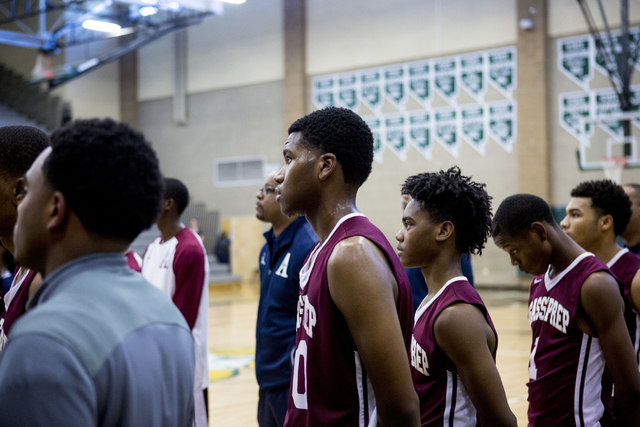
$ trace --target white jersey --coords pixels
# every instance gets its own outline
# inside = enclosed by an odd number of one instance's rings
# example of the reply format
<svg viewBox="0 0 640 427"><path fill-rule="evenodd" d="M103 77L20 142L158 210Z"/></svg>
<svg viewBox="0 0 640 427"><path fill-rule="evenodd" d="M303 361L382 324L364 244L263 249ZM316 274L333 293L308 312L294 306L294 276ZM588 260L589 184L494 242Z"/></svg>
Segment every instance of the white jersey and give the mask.
<svg viewBox="0 0 640 427"><path fill-rule="evenodd" d="M207 337L209 265L205 249L199 237L190 228L183 228L172 238L163 243L160 236L148 246L143 257L142 274L151 283L169 295L185 317L192 331L195 344L196 365L195 372L195 390L202 390L208 387L209 381Z"/></svg>

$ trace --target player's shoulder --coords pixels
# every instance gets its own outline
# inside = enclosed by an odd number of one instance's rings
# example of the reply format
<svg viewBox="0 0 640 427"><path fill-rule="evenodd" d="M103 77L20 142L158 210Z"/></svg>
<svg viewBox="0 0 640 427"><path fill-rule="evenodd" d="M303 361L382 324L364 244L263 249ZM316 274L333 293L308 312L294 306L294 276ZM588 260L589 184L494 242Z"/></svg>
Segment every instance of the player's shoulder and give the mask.
<svg viewBox="0 0 640 427"><path fill-rule="evenodd" d="M204 253L203 245L200 239L192 230L188 228L184 228L177 233L175 237L177 239L176 252L196 253L200 254Z"/></svg>

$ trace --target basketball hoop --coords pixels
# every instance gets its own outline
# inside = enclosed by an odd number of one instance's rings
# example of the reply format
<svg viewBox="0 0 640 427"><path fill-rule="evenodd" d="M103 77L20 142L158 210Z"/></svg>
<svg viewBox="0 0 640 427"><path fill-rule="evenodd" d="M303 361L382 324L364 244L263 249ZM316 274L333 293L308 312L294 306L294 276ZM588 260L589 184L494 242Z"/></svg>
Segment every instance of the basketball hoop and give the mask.
<svg viewBox="0 0 640 427"><path fill-rule="evenodd" d="M627 158L624 156L606 156L602 158L602 165L606 179L608 179L618 184L622 183L621 182L621 178L622 170L626 167L627 163Z"/></svg>

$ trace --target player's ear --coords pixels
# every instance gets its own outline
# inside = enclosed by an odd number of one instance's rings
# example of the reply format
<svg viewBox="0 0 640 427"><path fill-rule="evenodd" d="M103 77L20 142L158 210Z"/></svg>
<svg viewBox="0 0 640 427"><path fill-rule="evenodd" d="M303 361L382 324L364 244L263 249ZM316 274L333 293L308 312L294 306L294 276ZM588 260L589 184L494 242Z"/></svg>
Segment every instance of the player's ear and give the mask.
<svg viewBox="0 0 640 427"><path fill-rule="evenodd" d="M45 211L47 223L47 229L52 230L58 228L66 222L69 212L69 211L66 205L66 198L60 191L54 191L51 195L50 199L45 208Z"/></svg>
<svg viewBox="0 0 640 427"><path fill-rule="evenodd" d="M445 221L439 225L438 233L436 237L437 242L438 241L443 241L449 238L453 235L454 231L454 226L452 222L448 221Z"/></svg>
<svg viewBox="0 0 640 427"><path fill-rule="evenodd" d="M318 178L321 182L327 179L336 171L338 164L337 159L335 155L331 153L323 153L319 158L319 171Z"/></svg>
<svg viewBox="0 0 640 427"><path fill-rule="evenodd" d="M548 237L547 230L545 226L540 222L535 222L531 223L530 229L531 233L541 242L547 241Z"/></svg>
<svg viewBox="0 0 640 427"><path fill-rule="evenodd" d="M613 227L613 219L611 215L604 215L599 218L598 222L600 227L603 231L607 231Z"/></svg>
<svg viewBox="0 0 640 427"><path fill-rule="evenodd" d="M17 204L21 202L24 197L26 192L25 189L25 181L23 177L20 177L15 181L13 191L13 201L16 206L17 206Z"/></svg>

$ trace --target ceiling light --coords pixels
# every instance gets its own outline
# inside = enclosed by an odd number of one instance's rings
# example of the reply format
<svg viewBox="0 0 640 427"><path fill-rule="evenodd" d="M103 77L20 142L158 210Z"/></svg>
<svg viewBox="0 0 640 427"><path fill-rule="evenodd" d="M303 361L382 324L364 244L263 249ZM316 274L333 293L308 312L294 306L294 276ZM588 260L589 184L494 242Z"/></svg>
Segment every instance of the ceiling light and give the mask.
<svg viewBox="0 0 640 427"><path fill-rule="evenodd" d="M227 3L236 4L241 4L245 3L246 0L220 0Z"/></svg>
<svg viewBox="0 0 640 427"><path fill-rule="evenodd" d="M82 25L84 28L96 31L105 32L109 33L119 31L121 28L121 26L117 24L109 22L92 20L85 20Z"/></svg>
<svg viewBox="0 0 640 427"><path fill-rule="evenodd" d="M180 4L177 2L173 1L168 4L168 7L173 10L177 10L180 9Z"/></svg>
<svg viewBox="0 0 640 427"><path fill-rule="evenodd" d="M142 16L150 16L155 14L159 11L158 10L156 7L150 6L144 6L139 9L139 14Z"/></svg>

